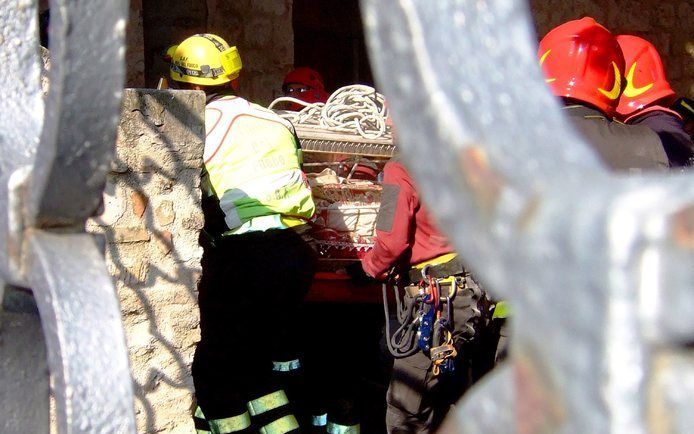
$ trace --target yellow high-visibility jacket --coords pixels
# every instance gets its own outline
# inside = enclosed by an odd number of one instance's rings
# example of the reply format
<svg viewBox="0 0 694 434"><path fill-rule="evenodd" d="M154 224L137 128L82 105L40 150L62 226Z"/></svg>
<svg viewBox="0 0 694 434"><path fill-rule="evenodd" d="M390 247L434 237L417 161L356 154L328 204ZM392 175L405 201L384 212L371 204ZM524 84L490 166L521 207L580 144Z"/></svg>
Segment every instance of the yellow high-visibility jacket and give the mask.
<svg viewBox="0 0 694 434"><path fill-rule="evenodd" d="M225 235L277 228L287 228L305 223L314 213L315 207L307 181L300 167L300 153L292 124L269 110L235 96L224 96L212 100L207 104L205 113L206 139L204 153L205 175L203 179L203 190L218 197L229 230Z"/></svg>

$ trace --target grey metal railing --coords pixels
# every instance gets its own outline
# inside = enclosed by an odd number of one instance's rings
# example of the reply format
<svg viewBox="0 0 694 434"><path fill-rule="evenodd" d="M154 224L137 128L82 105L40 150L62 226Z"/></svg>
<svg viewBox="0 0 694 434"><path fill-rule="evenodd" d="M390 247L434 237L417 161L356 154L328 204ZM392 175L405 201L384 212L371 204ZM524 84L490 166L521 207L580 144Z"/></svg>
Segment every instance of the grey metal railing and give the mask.
<svg viewBox="0 0 694 434"><path fill-rule="evenodd" d="M361 5L378 86L390 99L405 161L412 170L429 205L458 250L495 296L510 300L513 308L510 361L460 402L443 433L613 433L686 433L694 430L694 364L689 347L694 338L694 173L621 176L609 173L563 118L559 104L546 88L536 58L537 44L527 3L516 0L363 0Z"/></svg>
<svg viewBox="0 0 694 434"><path fill-rule="evenodd" d="M91 236L84 232L85 221L97 210L114 149L124 71L124 41L127 5L126 0L51 0L49 92L45 99L41 91L36 2L29 0L4 0L0 5L0 98L4 107L0 122L0 275L6 283L32 289L43 333L39 333L36 313L5 297L6 310L0 313L3 327L0 331L0 361L3 367L11 367L0 376L1 398L0 430L3 434L48 432L48 373L43 351L45 345L56 405L57 433L135 433L134 406L125 340L117 298L103 256Z"/></svg>

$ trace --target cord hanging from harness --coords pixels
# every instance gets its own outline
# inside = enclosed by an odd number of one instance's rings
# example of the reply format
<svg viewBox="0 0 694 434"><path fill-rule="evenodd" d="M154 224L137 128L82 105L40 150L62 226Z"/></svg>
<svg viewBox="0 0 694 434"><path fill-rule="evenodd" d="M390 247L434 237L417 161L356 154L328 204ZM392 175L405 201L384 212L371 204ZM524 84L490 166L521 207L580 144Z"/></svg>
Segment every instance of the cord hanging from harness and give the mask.
<svg viewBox="0 0 694 434"><path fill-rule="evenodd" d="M403 358L413 355L420 350L431 359L433 366L432 371L434 375L455 370L455 359L457 355L457 351L453 343L453 331L452 302L459 288L464 287L464 278L455 276L439 279L427 275L427 266L422 271L422 280L416 285L406 287L406 295L401 299L398 286L394 283L393 288L397 309L396 313L400 326L391 335L390 318L386 283L382 284L382 289L386 327L386 343L391 354L396 358ZM449 293L443 298L441 288L442 283L449 286ZM416 287L417 293L413 292Z"/></svg>
<svg viewBox="0 0 694 434"><path fill-rule="evenodd" d="M386 342L390 353L396 358L401 358L408 357L416 353L419 349L415 339L419 328L418 324L419 319L413 314L423 296L419 295L408 302L400 303L399 288L394 284L394 291L396 295L397 311L397 315L400 326L392 335L390 329L390 314L388 306L387 288L387 284L383 282L382 289L385 316Z"/></svg>

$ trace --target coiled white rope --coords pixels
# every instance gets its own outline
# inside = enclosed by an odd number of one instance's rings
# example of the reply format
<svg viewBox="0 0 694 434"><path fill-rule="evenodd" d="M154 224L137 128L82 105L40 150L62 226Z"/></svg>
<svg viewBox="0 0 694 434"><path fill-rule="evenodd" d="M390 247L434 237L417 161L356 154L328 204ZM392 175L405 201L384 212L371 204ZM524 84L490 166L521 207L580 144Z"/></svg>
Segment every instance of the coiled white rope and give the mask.
<svg viewBox="0 0 694 434"><path fill-rule="evenodd" d="M274 100L267 108L271 109L280 102L287 102L296 103L305 107L300 111L280 113L282 117L292 122L295 126L308 125L336 132L357 134L367 139L392 139L390 128L385 124L388 112L383 95L379 93L372 87L364 85L350 85L338 89L330 96L325 104L321 103L310 104L291 97L281 97Z"/></svg>

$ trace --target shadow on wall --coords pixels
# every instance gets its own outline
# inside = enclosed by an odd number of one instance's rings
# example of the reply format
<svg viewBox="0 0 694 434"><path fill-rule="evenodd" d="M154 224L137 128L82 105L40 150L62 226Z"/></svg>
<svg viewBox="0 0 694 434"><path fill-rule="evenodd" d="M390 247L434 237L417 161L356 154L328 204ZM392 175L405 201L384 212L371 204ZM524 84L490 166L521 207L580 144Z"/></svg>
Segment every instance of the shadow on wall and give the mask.
<svg viewBox="0 0 694 434"><path fill-rule="evenodd" d="M197 283L199 279L202 250L197 241L203 223L199 188L204 142L204 93L192 91L164 91L127 89L124 93L116 156L111 168L105 192L103 213L88 223L88 231L104 234L107 263L118 291L129 350L136 400L138 432L193 432L190 411L193 387L190 371L195 344L199 340L197 298Z"/></svg>

